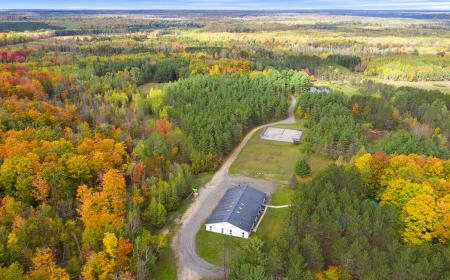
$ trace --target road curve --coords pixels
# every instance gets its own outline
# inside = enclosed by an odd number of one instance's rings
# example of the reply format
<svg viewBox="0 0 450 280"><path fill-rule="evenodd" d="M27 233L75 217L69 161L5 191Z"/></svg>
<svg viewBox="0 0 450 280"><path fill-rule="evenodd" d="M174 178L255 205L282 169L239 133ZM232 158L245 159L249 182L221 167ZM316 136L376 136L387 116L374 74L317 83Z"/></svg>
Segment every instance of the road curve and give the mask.
<svg viewBox="0 0 450 280"><path fill-rule="evenodd" d="M223 272L223 268L215 265L210 264L197 255L196 248L196 235L203 222L207 219L219 202L228 188L239 183L251 183L254 187L267 192L274 190L275 186L272 182L240 176L229 176L229 168L255 132L262 128L279 124L290 124L295 123L294 111L296 103L296 99L293 95L288 112L288 118L284 120L263 125L254 128L249 132L232 152L212 178L204 187L200 189L198 196L183 215L180 221L180 226L172 241L171 247L175 253L177 261L177 269L178 279L183 280L213 279L220 278Z"/></svg>

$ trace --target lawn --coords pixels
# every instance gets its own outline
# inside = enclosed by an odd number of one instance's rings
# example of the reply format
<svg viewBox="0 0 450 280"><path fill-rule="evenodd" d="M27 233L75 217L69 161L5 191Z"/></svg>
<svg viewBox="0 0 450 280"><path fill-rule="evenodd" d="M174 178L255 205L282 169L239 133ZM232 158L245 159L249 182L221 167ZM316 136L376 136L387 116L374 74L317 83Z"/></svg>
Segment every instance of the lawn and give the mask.
<svg viewBox="0 0 450 280"><path fill-rule="evenodd" d="M196 243L197 253L205 260L210 263L222 266L224 265L229 266L233 255L249 241L245 239L206 231L205 227L202 225L196 237ZM285 221L289 212L289 208L274 209L269 207L259 227L256 232L252 234L250 238L254 238L256 237L261 239L265 242L270 244L275 239L279 237L283 230Z"/></svg>
<svg viewBox="0 0 450 280"><path fill-rule="evenodd" d="M176 259L170 245L172 240L171 240L175 233L178 228L178 225L175 221L178 217L182 215L193 201L191 197L189 197L182 202L182 204L178 210L169 213L168 216L166 225L163 230L168 230L166 234L168 238L167 242L167 246L161 251L160 258L152 269L152 274L151 272L152 279L159 280L173 280L177 279L176 264ZM213 173L200 173L194 180L194 186L200 187L207 183L212 177Z"/></svg>
<svg viewBox="0 0 450 280"><path fill-rule="evenodd" d="M217 233L207 232L203 224L196 236L196 245L197 253L205 260L210 263L223 266L225 260L226 266L229 266L231 260L234 253L236 253L240 247L244 246L248 240L243 238L235 237Z"/></svg>
<svg viewBox="0 0 450 280"><path fill-rule="evenodd" d="M285 222L288 216L289 212L289 208L281 208L277 209L273 208L268 208L264 217L259 226L257 230L251 237L258 237L266 243L270 245L274 240L280 237L283 231Z"/></svg>
<svg viewBox="0 0 450 280"><path fill-rule="evenodd" d="M299 146L288 143L266 140L262 140L260 136L262 129L256 132L241 152L236 160L230 168L230 174L235 175L242 175L254 178L258 178L270 180L287 186L293 173L295 163L301 155ZM308 159L312 172L312 177L320 171L327 167L332 161L320 157L315 155L309 155ZM291 125L279 125L283 127L294 128L302 127L300 123Z"/></svg>
<svg viewBox="0 0 450 280"><path fill-rule="evenodd" d="M287 184L293 172L293 165L300 156L300 151L298 146L288 143L267 140L263 140L259 137L263 130L259 130L253 136L241 152L236 160L230 168L230 173L233 175L237 174L255 178L259 178L271 180L280 183ZM293 127L298 128L300 125L283 125L283 127Z"/></svg>
<svg viewBox="0 0 450 280"><path fill-rule="evenodd" d="M272 195L270 203L272 205L278 206L279 205L285 205L290 204L294 191L292 188L287 185L282 185L277 188L277 189Z"/></svg>

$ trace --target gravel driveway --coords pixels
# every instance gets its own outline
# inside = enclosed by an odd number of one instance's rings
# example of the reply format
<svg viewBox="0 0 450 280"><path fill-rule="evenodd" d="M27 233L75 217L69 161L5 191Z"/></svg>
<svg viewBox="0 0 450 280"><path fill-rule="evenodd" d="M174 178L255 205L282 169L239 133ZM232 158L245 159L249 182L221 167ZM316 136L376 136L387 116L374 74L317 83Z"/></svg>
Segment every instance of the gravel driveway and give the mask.
<svg viewBox="0 0 450 280"><path fill-rule="evenodd" d="M289 117L284 120L259 126L251 130L240 143L232 152L212 178L199 192L198 196L183 215L180 221L181 226L174 237L171 245L177 259L177 269L178 279L183 280L212 279L220 278L223 272L223 268L210 264L197 255L196 248L196 235L200 227L216 207L228 188L239 183L249 183L256 188L266 192L272 192L276 187L274 183L266 180L254 179L241 176L229 176L229 168L255 132L264 127L280 124L286 124L295 123L295 119L294 112L296 100L293 96L289 110Z"/></svg>

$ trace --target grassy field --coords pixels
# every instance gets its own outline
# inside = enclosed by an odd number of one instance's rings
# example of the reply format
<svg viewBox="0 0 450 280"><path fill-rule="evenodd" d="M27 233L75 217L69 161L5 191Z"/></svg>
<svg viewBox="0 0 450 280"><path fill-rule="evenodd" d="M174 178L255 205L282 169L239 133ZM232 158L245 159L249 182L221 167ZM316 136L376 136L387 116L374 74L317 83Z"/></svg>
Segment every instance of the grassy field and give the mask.
<svg viewBox="0 0 450 280"><path fill-rule="evenodd" d="M290 203L293 195L294 194L294 190L287 185L282 185L278 187L278 188L272 195L270 203L272 205L285 205Z"/></svg>
<svg viewBox="0 0 450 280"><path fill-rule="evenodd" d="M319 81L314 83L315 86L320 87L327 87L331 89L333 91L339 91L349 96L360 93L359 92L359 88L355 86L350 84L349 82L341 81Z"/></svg>
<svg viewBox="0 0 450 280"><path fill-rule="evenodd" d="M293 163L299 158L300 154L299 147L290 143L286 143L273 141L263 140L260 137L262 130L259 130L250 140L231 167L229 172L232 174L238 174L254 178L259 178L266 179L285 184L287 184L290 177L293 171Z"/></svg>
<svg viewBox="0 0 450 280"><path fill-rule="evenodd" d="M182 204L178 210L168 214L167 224L162 231L165 231L168 238L167 242L167 246L161 251L160 257L156 264L152 269L152 279L159 280L177 280L176 263L176 259L174 254L170 246L172 240L171 239L174 235L179 225L176 223L176 219L182 215L193 201L191 197L187 199L183 200ZM196 176L194 182L194 186L202 186L210 180L213 174L211 173L203 173Z"/></svg>
<svg viewBox="0 0 450 280"><path fill-rule="evenodd" d="M253 136L230 168L230 172L233 176L237 174L254 178L260 178L274 181L283 185L287 185L293 173L294 164L301 155L299 147L295 145L288 143L266 140L262 140L260 136L262 129ZM325 168L332 161L324 159L312 154L308 159L311 166L313 176L319 171ZM282 127L295 128L301 127L300 123L292 125L282 125Z"/></svg>
<svg viewBox="0 0 450 280"><path fill-rule="evenodd" d="M414 87L423 89L428 90L438 90L446 94L450 94L450 81L420 81L416 82L402 81L398 81L382 79L374 77L367 77L367 79L378 83L382 83L391 85L397 87ZM350 96L356 94L361 93L361 89L357 86L353 85L349 82L343 81L318 81L313 84L318 87L327 87L333 90L340 91Z"/></svg>
<svg viewBox="0 0 450 280"><path fill-rule="evenodd" d="M253 235L253 237L258 237L266 243L270 245L274 240L280 237L283 231L285 223L289 213L289 208L281 208L277 209L273 208L267 208L266 213L257 230Z"/></svg>
<svg viewBox="0 0 450 280"><path fill-rule="evenodd" d="M210 263L218 265L223 265L225 260L226 266L228 266L233 254L237 252L239 248L245 245L247 241L247 239L220 234L206 231L205 227L202 225L196 237L196 243L197 253L204 259Z"/></svg>
<svg viewBox="0 0 450 280"><path fill-rule="evenodd" d="M196 240L197 252L202 258L211 263L222 266L224 263L228 266L233 255L249 241L242 238L229 236L221 234L209 232L202 226L197 235ZM249 238L259 238L269 243L273 242L273 240L279 237L284 227L285 221L289 213L289 209L285 208L277 209L269 208L257 231Z"/></svg>
<svg viewBox="0 0 450 280"><path fill-rule="evenodd" d="M402 81L395 81L385 80L377 78L372 78L370 79L379 82L384 83L399 87L403 86L410 87L415 87L427 90L438 90L444 93L449 94L450 94L450 81L420 81L416 82Z"/></svg>

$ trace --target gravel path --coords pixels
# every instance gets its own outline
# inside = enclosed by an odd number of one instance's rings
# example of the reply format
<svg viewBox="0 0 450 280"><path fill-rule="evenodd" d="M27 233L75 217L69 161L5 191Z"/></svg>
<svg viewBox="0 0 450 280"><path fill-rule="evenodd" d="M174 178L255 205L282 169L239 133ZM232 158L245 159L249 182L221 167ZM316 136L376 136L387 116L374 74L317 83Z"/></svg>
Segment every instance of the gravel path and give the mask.
<svg viewBox="0 0 450 280"><path fill-rule="evenodd" d="M178 279L183 280L212 279L220 278L224 268L210 264L197 255L195 242L197 233L200 227L216 207L228 188L240 183L249 183L256 188L268 192L272 192L276 187L274 183L266 180L254 179L241 176L229 176L229 168L255 132L264 127L280 124L288 124L295 123L295 119L294 112L296 100L293 96L289 110L289 117L284 120L259 126L251 130L240 143L232 152L212 178L199 192L198 196L183 215L180 221L181 226L174 237L171 245L177 259L177 269Z"/></svg>

